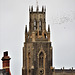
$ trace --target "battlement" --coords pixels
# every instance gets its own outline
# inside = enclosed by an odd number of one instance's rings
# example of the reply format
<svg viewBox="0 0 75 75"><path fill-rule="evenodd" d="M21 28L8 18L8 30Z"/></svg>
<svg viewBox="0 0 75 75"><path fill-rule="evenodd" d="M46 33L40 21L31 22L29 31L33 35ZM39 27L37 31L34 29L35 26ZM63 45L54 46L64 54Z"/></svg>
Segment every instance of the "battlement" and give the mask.
<svg viewBox="0 0 75 75"><path fill-rule="evenodd" d="M42 6L42 7L41 11L39 11L39 6L36 7L36 11L34 11L33 6L29 6L29 12L41 12L46 12L46 6Z"/></svg>

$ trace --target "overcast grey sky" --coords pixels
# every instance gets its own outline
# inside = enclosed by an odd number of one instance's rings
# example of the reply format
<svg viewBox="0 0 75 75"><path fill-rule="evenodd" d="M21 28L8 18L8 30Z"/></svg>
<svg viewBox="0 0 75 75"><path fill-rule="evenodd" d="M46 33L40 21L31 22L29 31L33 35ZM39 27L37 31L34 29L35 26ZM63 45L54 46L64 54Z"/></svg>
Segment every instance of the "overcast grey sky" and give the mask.
<svg viewBox="0 0 75 75"><path fill-rule="evenodd" d="M75 69L75 0L38 0L38 4L40 8L41 11L41 6L43 5L47 6L46 7L46 30L48 26L47 25L50 24L51 28L51 38L53 49L53 66L56 68L62 68L64 66L65 68L69 68L74 67ZM25 35L24 32L25 26L26 24L28 28L29 26L28 27L29 23L29 4L30 6L33 5L35 10L36 6L36 0L0 0L0 58L2 58L4 50L5 51L9 51L9 55L11 58L11 71L12 75L23 75L21 74L22 72L22 51L24 40ZM2 61L0 61L0 68L2 68Z"/></svg>

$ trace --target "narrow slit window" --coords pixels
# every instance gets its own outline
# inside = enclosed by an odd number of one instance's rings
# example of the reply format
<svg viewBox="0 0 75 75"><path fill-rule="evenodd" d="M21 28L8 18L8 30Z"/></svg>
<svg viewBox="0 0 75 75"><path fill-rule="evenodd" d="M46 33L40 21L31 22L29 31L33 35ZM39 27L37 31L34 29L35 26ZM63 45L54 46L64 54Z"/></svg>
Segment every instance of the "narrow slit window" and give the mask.
<svg viewBox="0 0 75 75"><path fill-rule="evenodd" d="M34 30L38 29L37 28L36 20L34 18Z"/></svg>
<svg viewBox="0 0 75 75"><path fill-rule="evenodd" d="M40 19L39 24L39 31L42 31L42 21Z"/></svg>

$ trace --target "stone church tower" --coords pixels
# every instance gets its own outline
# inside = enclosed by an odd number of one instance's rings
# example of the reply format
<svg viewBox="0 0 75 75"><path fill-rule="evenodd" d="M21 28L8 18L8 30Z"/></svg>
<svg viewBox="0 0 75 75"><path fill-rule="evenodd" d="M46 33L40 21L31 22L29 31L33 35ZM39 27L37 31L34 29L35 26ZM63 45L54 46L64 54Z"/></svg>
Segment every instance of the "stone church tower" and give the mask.
<svg viewBox="0 0 75 75"><path fill-rule="evenodd" d="M46 29L46 7L45 9L42 5L42 11L39 11L39 7L37 5L36 11L33 11L33 5L30 9L29 7L29 32L27 32L27 25L25 28L25 40L23 50L23 62L22 75L52 75L52 48L50 38L50 28L48 24L48 32Z"/></svg>

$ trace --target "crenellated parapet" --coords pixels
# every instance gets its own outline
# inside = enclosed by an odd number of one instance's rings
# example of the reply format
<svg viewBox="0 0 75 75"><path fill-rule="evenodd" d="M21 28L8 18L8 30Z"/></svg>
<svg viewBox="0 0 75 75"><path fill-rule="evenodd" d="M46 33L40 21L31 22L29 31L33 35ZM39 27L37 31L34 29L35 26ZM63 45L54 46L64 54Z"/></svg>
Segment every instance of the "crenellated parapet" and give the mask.
<svg viewBox="0 0 75 75"><path fill-rule="evenodd" d="M53 70L53 75L75 75L75 69L73 69L73 67L69 69L65 69L64 67L60 69L57 69L53 68L53 69L52 72Z"/></svg>
<svg viewBox="0 0 75 75"><path fill-rule="evenodd" d="M46 12L46 7L44 6L43 5L41 11L39 11L39 6L37 4L36 11L34 11L33 6L29 6L29 12Z"/></svg>

